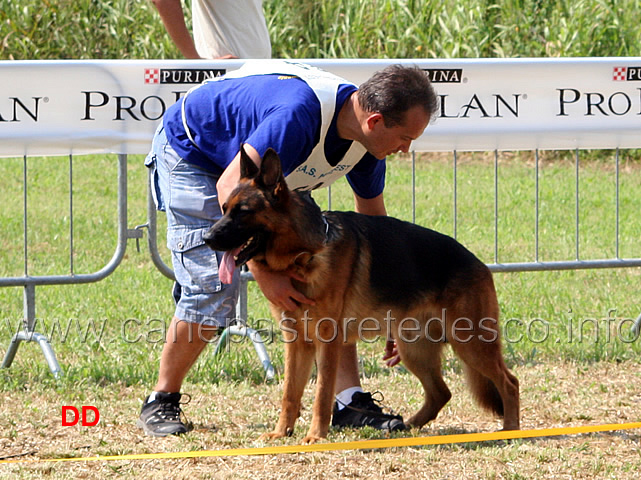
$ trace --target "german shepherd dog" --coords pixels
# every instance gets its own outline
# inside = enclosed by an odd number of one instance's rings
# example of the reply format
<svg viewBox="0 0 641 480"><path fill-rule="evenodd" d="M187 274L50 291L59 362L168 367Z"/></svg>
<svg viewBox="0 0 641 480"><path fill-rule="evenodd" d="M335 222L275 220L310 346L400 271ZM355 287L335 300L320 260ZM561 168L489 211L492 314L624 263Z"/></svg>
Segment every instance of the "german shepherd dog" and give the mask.
<svg viewBox="0 0 641 480"><path fill-rule="evenodd" d="M225 251L220 271L242 265L251 259L267 269L291 274L294 287L316 303L284 312L272 304L271 310L283 333L285 349L284 390L279 421L273 432L262 435L262 439L274 439L292 434L301 406L301 399L316 359L317 383L310 428L303 442L310 443L326 438L331 420L337 366L341 344L357 342L358 338L383 336L394 339L402 362L421 381L425 394L423 406L406 422L413 427L421 427L435 418L452 396L441 375L441 352L447 342L462 361L469 387L481 407L503 417L504 430L519 430L519 382L506 366L502 357L498 326L499 308L491 272L482 262L453 238L413 224L384 216L370 216L349 212L322 212L309 195L288 190L277 154L272 149L266 152L259 168L241 149L241 180L223 207L224 215L205 235L205 241L213 250Z"/></svg>

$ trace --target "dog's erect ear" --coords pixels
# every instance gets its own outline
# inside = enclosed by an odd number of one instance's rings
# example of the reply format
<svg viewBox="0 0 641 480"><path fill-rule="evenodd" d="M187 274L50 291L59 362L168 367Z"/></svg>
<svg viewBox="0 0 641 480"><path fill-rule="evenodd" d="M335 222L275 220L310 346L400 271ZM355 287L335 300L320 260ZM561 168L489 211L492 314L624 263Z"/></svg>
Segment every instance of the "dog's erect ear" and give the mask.
<svg viewBox="0 0 641 480"><path fill-rule="evenodd" d="M266 187L271 189L277 186L282 177L284 181L280 159L277 153L270 147L263 156L260 168L260 175L259 177L262 184Z"/></svg>
<svg viewBox="0 0 641 480"><path fill-rule="evenodd" d="M243 179L243 178L252 179L258 175L259 171L258 167L245 151L244 145L241 145L240 152L240 178Z"/></svg>
<svg viewBox="0 0 641 480"><path fill-rule="evenodd" d="M260 172L258 178L259 182L266 188L271 191L272 194L277 201L282 202L288 197L288 192L289 192L282 170L280 159L278 155L273 149L269 148L264 155L260 167Z"/></svg>

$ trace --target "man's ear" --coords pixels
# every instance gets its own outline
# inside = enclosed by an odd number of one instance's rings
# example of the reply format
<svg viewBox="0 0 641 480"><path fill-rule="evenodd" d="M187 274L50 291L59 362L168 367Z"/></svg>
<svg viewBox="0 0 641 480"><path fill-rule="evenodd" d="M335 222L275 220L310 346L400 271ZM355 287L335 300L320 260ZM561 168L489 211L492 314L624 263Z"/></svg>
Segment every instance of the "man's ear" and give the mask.
<svg viewBox="0 0 641 480"><path fill-rule="evenodd" d="M266 188L270 190L277 199L282 200L286 198L288 192L288 188L283 174L280 159L278 155L273 149L269 148L265 153L262 159L259 176L258 178L261 184Z"/></svg>
<svg viewBox="0 0 641 480"><path fill-rule="evenodd" d="M259 171L258 167L245 151L244 145L241 145L240 152L240 179L253 179L258 175Z"/></svg>
<svg viewBox="0 0 641 480"><path fill-rule="evenodd" d="M369 114L369 115L366 120L368 128L373 131L374 126L378 123L383 121L383 115L380 113L376 112Z"/></svg>

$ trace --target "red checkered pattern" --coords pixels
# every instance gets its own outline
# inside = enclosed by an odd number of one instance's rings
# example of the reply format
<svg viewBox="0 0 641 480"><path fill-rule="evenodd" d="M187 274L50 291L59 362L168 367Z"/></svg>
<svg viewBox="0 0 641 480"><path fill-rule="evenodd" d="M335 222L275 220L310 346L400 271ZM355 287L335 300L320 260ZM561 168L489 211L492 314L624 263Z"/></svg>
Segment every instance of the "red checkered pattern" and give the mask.
<svg viewBox="0 0 641 480"><path fill-rule="evenodd" d="M627 67L614 67L613 70L613 81L625 81L627 78Z"/></svg>
<svg viewBox="0 0 641 480"><path fill-rule="evenodd" d="M150 68L149 69L145 69L144 79L144 83L147 84L158 84L160 81L160 69Z"/></svg>

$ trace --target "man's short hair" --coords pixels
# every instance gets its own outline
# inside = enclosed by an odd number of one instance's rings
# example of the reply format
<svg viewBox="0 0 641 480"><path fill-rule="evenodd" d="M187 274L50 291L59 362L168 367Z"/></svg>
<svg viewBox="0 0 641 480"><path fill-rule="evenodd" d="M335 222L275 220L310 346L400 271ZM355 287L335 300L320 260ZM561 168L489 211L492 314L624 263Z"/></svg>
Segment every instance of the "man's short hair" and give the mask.
<svg viewBox="0 0 641 480"><path fill-rule="evenodd" d="M438 108L437 96L426 72L415 66L391 65L377 72L369 79L361 85L358 91L358 99L360 104L366 111L374 113L381 113L386 127L391 127L403 124L406 112L416 106L421 106L432 119Z"/></svg>

